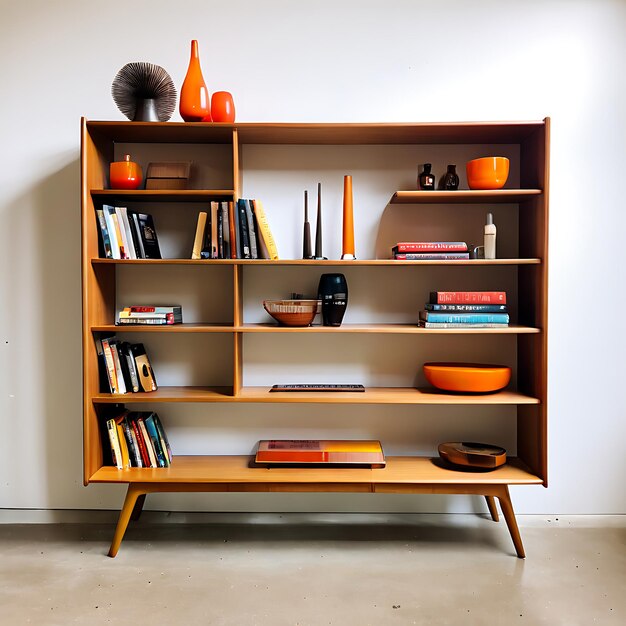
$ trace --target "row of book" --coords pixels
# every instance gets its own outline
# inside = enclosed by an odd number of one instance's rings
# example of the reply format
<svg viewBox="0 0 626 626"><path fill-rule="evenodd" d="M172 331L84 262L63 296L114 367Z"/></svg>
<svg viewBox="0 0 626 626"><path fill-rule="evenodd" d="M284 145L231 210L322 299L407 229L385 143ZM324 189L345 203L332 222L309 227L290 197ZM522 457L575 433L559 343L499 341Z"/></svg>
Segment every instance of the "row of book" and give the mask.
<svg viewBox="0 0 626 626"><path fill-rule="evenodd" d="M170 466L173 458L170 446L165 431L156 412L134 412L124 411L120 416L107 420L106 424L112 459L112 464L119 469L124 469L132 467L161 468Z"/></svg>
<svg viewBox="0 0 626 626"><path fill-rule="evenodd" d="M420 311L418 325L425 328L501 328L509 326L509 317L506 299L506 292L494 291L440 292L430 292L429 302L425 304L425 310Z"/></svg>
<svg viewBox="0 0 626 626"><path fill-rule="evenodd" d="M120 259L161 259L161 254L154 222L151 215L128 210L127 207L115 207L104 204L102 209L96 209L100 237L101 251L105 258Z"/></svg>
<svg viewBox="0 0 626 626"><path fill-rule="evenodd" d="M392 249L392 258L396 260L456 260L469 259L468 245L464 242L398 242Z"/></svg>
<svg viewBox="0 0 626 626"><path fill-rule="evenodd" d="M125 307L119 312L116 322L117 325L168 325L183 323L182 306L178 305L156 306L134 305L133 306Z"/></svg>
<svg viewBox="0 0 626 626"><path fill-rule="evenodd" d="M191 257L193 259L278 259L277 247L271 232L261 200L253 199L239 199L236 204L230 201L211 201L210 212L201 211L198 216L196 231Z"/></svg>
<svg viewBox="0 0 626 626"><path fill-rule="evenodd" d="M100 388L104 393L121 394L155 391L158 387L148 356L142 343L131 344L120 340L113 336L108 337L96 338L95 342L98 359L100 379Z"/></svg>

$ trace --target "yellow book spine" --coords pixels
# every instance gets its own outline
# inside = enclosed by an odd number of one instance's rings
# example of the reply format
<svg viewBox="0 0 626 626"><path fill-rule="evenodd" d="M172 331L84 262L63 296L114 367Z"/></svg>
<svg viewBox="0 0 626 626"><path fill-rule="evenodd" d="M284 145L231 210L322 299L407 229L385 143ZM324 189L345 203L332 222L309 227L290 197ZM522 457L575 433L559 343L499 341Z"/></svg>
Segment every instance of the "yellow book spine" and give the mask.
<svg viewBox="0 0 626 626"><path fill-rule="evenodd" d="M197 226L195 236L191 258L196 260L201 259L201 253L207 217L207 212L200 212L198 216Z"/></svg>
<svg viewBox="0 0 626 626"><path fill-rule="evenodd" d="M120 424L116 424L116 426L120 447L121 451L122 463L122 468L125 469L130 467L130 457L128 448L123 428Z"/></svg>
<svg viewBox="0 0 626 626"><path fill-rule="evenodd" d="M270 259L275 260L279 259L277 248L274 238L271 232L267 218L261 201L254 199L252 202L258 226Z"/></svg>

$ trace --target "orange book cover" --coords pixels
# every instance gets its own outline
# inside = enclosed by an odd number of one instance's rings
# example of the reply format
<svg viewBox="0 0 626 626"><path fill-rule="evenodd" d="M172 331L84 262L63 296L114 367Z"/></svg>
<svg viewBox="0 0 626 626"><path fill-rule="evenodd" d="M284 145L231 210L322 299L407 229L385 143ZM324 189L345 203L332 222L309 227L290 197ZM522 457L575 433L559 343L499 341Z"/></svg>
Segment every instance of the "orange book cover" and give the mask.
<svg viewBox="0 0 626 626"><path fill-rule="evenodd" d="M385 458L380 441L370 440L263 440L259 442L255 459L256 463L299 464L326 464L333 465L337 464L354 465L385 465Z"/></svg>

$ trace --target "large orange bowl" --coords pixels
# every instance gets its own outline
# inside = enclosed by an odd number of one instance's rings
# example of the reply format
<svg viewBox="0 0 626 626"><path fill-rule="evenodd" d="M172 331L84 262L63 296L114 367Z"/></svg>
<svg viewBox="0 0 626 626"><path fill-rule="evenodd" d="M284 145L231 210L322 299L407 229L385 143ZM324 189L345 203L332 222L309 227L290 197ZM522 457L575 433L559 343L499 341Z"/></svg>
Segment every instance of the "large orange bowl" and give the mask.
<svg viewBox="0 0 626 626"><path fill-rule="evenodd" d="M509 159L505 157L486 157L469 161L466 165L467 178L470 189L483 190L498 189L502 188L508 179L509 169Z"/></svg>
<svg viewBox="0 0 626 626"><path fill-rule="evenodd" d="M511 377L511 369L505 366L469 363L435 362L423 364L423 371L428 382L436 388L448 391L470 393L487 393L497 391L507 386Z"/></svg>

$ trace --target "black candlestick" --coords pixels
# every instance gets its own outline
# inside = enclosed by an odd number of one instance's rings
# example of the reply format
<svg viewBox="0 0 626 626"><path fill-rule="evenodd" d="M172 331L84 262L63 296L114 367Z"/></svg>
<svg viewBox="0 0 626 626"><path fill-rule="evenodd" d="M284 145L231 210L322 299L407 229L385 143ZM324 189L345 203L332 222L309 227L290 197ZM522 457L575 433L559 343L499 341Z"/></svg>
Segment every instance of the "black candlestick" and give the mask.
<svg viewBox="0 0 626 626"><path fill-rule="evenodd" d="M316 233L315 248L315 255L313 258L317 260L323 260L327 258L322 255L322 225L321 202L321 183L318 183L318 192L317 215Z"/></svg>
<svg viewBox="0 0 626 626"><path fill-rule="evenodd" d="M308 192L306 189L304 192L304 220L303 243L303 259L312 259L311 246L311 242L310 225L308 215Z"/></svg>

